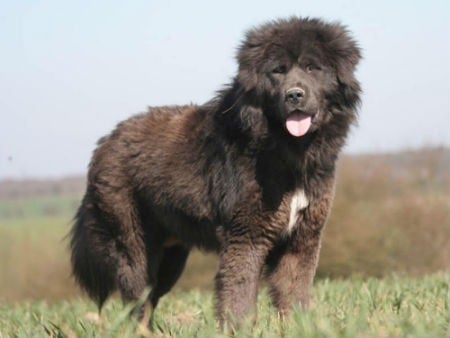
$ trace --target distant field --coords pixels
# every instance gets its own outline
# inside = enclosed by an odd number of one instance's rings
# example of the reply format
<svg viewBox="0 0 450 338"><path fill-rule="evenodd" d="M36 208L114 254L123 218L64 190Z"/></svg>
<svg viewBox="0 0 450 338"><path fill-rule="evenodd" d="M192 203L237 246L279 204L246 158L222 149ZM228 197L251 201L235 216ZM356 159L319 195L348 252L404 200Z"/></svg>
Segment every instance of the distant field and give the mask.
<svg viewBox="0 0 450 338"><path fill-rule="evenodd" d="M313 296L311 309L305 313L298 311L285 322L280 321L269 304L268 298L265 292L260 295L258 305L258 319L255 327L243 327L235 337L324 337L328 338L339 337L446 337L450 336L449 325L450 304L449 299L449 275L441 273L417 279L392 277L381 280L377 279L321 280L313 287ZM23 302L12 305L0 303L0 337L136 337L138 332L135 323L128 318L129 307L124 308L118 300L112 300L107 303L100 320L96 316L96 310L93 303L79 299L54 303L40 302ZM159 337L221 337L217 332L212 309L212 296L210 292L201 291L182 292L178 291L163 298L155 317L154 333L144 332L144 336Z"/></svg>
<svg viewBox="0 0 450 338"><path fill-rule="evenodd" d="M21 220L28 219L32 220L35 219L64 217L70 220L79 204L81 197L81 193L77 194L49 195L40 196L22 197L0 200L0 225L10 220L17 221L19 224Z"/></svg>

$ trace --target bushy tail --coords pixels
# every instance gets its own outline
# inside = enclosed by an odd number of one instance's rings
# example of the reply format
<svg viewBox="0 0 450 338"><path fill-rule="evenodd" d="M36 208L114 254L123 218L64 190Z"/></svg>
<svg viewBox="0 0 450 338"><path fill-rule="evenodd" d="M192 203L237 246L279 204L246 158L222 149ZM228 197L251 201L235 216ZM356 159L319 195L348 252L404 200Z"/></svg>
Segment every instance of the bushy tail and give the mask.
<svg viewBox="0 0 450 338"><path fill-rule="evenodd" d="M138 300L148 283L147 268L147 258L142 231L138 218L131 207L127 208L129 212L121 214L121 218L116 215L107 214L99 210L89 199L87 194L75 217L75 221L70 234L71 238L71 260L73 274L79 284L97 304L100 311L104 302L113 291L119 289L124 301Z"/></svg>
<svg viewBox="0 0 450 338"><path fill-rule="evenodd" d="M98 230L98 221L95 217L95 213L86 208L86 204L84 202L78 210L74 220L74 224L70 233L71 240L70 244L71 250L71 256L72 272L77 282L97 304L100 311L105 301L108 297L116 288L116 268L108 254L108 236L102 235Z"/></svg>

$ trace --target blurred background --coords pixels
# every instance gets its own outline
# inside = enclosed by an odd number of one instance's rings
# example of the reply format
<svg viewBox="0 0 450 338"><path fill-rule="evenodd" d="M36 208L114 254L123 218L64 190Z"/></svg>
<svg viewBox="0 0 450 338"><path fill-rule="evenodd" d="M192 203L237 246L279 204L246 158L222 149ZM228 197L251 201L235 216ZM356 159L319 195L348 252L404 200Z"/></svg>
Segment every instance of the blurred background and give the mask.
<svg viewBox="0 0 450 338"><path fill-rule="evenodd" d="M338 166L338 181L334 206L326 228L317 278L344 278L352 275L381 277L392 274L420 275L450 268L450 63L450 7L448 1L379 1L371 3L354 1L229 1L218 3L207 1L50 1L22 1L8 2L0 0L0 300L43 299L60 299L80 294L70 276L67 234L74 214L84 191L86 168L97 139L111 130L116 123L152 105L202 103L210 99L236 73L235 52L246 30L267 20L293 15L319 17L344 22L359 42L365 57L356 72L364 90L359 126L353 129ZM217 260L214 255L193 252L178 288L211 288Z"/></svg>

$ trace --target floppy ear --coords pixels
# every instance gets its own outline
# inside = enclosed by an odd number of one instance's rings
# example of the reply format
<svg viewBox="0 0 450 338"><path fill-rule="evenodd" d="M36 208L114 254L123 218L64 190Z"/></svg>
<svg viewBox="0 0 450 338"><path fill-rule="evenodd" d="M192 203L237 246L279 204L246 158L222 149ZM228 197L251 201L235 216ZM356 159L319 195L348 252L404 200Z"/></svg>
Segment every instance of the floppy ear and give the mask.
<svg viewBox="0 0 450 338"><path fill-rule="evenodd" d="M264 59L264 50L265 52L264 41L268 41L265 35L268 33L263 30L254 29L256 30L251 30L246 34L246 38L238 49L237 60L239 65L238 76L238 81L243 87L246 92L256 88L258 81L258 66L257 62Z"/></svg>
<svg viewBox="0 0 450 338"><path fill-rule="evenodd" d="M345 105L354 108L359 101L359 95L361 91L360 85L354 75L355 69L361 58L361 52L356 43L348 34L345 28L341 27L335 31L339 34L330 42L329 46L335 58L335 66L337 74L337 79L339 86L339 90L341 94Z"/></svg>
<svg viewBox="0 0 450 338"><path fill-rule="evenodd" d="M261 49L260 46L252 46L245 43L240 49L237 57L239 65L238 75L238 79L239 83L243 86L244 90L247 92L253 89L257 86L258 80L256 60L260 58L259 54Z"/></svg>

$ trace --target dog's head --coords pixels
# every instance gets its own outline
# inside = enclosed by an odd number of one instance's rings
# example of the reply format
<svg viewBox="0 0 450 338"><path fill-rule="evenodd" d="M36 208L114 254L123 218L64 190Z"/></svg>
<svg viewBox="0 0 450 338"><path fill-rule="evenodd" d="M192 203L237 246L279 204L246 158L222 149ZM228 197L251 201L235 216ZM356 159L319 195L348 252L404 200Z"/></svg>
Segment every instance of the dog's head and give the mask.
<svg viewBox="0 0 450 338"><path fill-rule="evenodd" d="M359 49L344 27L336 23L329 24L317 19L308 19L292 18L272 22L250 31L248 33L238 52L239 71L237 80L247 94L262 99L261 106L268 108L264 112L268 118L273 120L294 137L300 137L319 128L331 120L334 114L354 113L354 109L359 100L360 87L354 76L354 70L361 57Z"/></svg>

